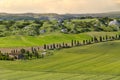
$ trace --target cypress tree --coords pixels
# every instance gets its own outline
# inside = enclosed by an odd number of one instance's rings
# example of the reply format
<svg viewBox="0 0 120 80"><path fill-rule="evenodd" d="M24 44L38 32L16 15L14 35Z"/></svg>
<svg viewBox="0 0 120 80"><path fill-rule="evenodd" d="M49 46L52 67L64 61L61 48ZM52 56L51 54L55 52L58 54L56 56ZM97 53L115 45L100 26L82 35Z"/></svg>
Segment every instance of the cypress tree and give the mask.
<svg viewBox="0 0 120 80"><path fill-rule="evenodd" d="M115 37L116 39L117 40L118 40L118 36L117 33Z"/></svg>
<svg viewBox="0 0 120 80"><path fill-rule="evenodd" d="M54 43L53 45L53 49L57 48L56 47Z"/></svg>
<svg viewBox="0 0 120 80"><path fill-rule="evenodd" d="M20 50L21 54L25 54L26 52L26 50L24 49L22 49ZM34 53L34 50L33 51Z"/></svg>
<svg viewBox="0 0 120 80"><path fill-rule="evenodd" d="M112 40L112 38L113 37L109 36L109 40Z"/></svg>
<svg viewBox="0 0 120 80"><path fill-rule="evenodd" d="M15 50L13 50L14 55L15 54Z"/></svg>
<svg viewBox="0 0 120 80"><path fill-rule="evenodd" d="M18 51L16 49L16 54L18 54Z"/></svg>
<svg viewBox="0 0 120 80"><path fill-rule="evenodd" d="M28 57L28 59L31 58L30 53L27 49L26 53Z"/></svg>
<svg viewBox="0 0 120 80"><path fill-rule="evenodd" d="M37 47L38 51L40 50L39 46L38 49Z"/></svg>
<svg viewBox="0 0 120 80"><path fill-rule="evenodd" d="M120 39L120 34L119 37L118 39Z"/></svg>
<svg viewBox="0 0 120 80"><path fill-rule="evenodd" d="M65 47L65 43L63 41L62 47L64 48Z"/></svg>
<svg viewBox="0 0 120 80"><path fill-rule="evenodd" d="M77 42L78 41L74 40L74 44L76 47Z"/></svg>
<svg viewBox="0 0 120 80"><path fill-rule="evenodd" d="M53 45L50 45L50 49L53 49Z"/></svg>
<svg viewBox="0 0 120 80"><path fill-rule="evenodd" d="M86 44L88 44L88 40L86 40Z"/></svg>
<svg viewBox="0 0 120 80"><path fill-rule="evenodd" d="M60 49L62 47L60 43L59 46Z"/></svg>
<svg viewBox="0 0 120 80"><path fill-rule="evenodd" d="M112 36L112 40L115 40L115 38L116 37Z"/></svg>
<svg viewBox="0 0 120 80"><path fill-rule="evenodd" d="M108 40L108 36L106 34L106 42Z"/></svg>
<svg viewBox="0 0 120 80"><path fill-rule="evenodd" d="M59 44L58 45L57 43L56 48L59 48Z"/></svg>
<svg viewBox="0 0 120 80"><path fill-rule="evenodd" d="M71 47L75 46L74 45L74 40L72 40L71 43Z"/></svg>
<svg viewBox="0 0 120 80"><path fill-rule="evenodd" d="M105 37L103 35L102 40L105 41Z"/></svg>
<svg viewBox="0 0 120 80"><path fill-rule="evenodd" d="M94 36L94 42L97 43L98 41L97 37Z"/></svg>
<svg viewBox="0 0 120 80"><path fill-rule="evenodd" d="M50 50L48 49L50 49L48 44L46 49Z"/></svg>
<svg viewBox="0 0 120 80"><path fill-rule="evenodd" d="M80 44L79 40L78 42L77 40L77 46L81 45Z"/></svg>
<svg viewBox="0 0 120 80"><path fill-rule="evenodd" d="M68 48L68 44L66 42L65 47L66 48Z"/></svg>
<svg viewBox="0 0 120 80"><path fill-rule="evenodd" d="M31 49L32 53L34 53L34 48L32 46Z"/></svg>
<svg viewBox="0 0 120 80"><path fill-rule="evenodd" d="M85 40L83 40L83 45L85 45Z"/></svg>
<svg viewBox="0 0 120 80"><path fill-rule="evenodd" d="M89 40L89 44L91 44L91 40Z"/></svg>
<svg viewBox="0 0 120 80"><path fill-rule="evenodd" d="M35 48L34 49L34 56L37 58L39 58L39 54Z"/></svg>
<svg viewBox="0 0 120 80"><path fill-rule="evenodd" d="M102 42L102 37L100 35L99 40L100 38L100 42Z"/></svg>
<svg viewBox="0 0 120 80"><path fill-rule="evenodd" d="M94 38L92 36L91 41L92 42L94 42Z"/></svg>
<svg viewBox="0 0 120 80"><path fill-rule="evenodd" d="M45 43L44 45L44 49L47 49L47 45Z"/></svg>

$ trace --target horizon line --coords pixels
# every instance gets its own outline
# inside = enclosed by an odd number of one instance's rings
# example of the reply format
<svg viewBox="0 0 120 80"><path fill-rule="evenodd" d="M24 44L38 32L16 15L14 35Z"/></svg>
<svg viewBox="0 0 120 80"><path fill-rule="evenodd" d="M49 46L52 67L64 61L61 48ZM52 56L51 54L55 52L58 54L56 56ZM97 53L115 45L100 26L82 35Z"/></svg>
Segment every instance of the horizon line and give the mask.
<svg viewBox="0 0 120 80"><path fill-rule="evenodd" d="M0 12L0 14L56 14L60 15L69 14L98 14L107 13L116 12L120 12L120 9L119 11L117 10L113 11L108 11L100 12L96 12L84 13L47 13L35 12L13 12L15 13L7 12Z"/></svg>

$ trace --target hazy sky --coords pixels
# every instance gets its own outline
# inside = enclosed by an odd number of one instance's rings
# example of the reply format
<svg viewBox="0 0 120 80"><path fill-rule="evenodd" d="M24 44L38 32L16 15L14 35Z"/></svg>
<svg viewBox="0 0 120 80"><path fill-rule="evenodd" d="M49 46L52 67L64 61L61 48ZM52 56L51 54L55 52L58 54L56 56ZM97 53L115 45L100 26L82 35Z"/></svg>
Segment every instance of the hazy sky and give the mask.
<svg viewBox="0 0 120 80"><path fill-rule="evenodd" d="M116 11L120 11L120 0L0 0L0 12L15 13L24 13L28 12L41 13L94 13L103 12Z"/></svg>

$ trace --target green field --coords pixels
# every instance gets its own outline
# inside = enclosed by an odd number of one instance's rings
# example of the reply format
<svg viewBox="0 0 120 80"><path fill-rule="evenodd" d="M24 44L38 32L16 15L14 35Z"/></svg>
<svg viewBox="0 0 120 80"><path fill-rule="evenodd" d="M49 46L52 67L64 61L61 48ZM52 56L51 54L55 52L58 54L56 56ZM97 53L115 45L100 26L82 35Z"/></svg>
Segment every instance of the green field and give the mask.
<svg viewBox="0 0 120 80"><path fill-rule="evenodd" d="M119 32L87 32L89 33L74 34L68 34L56 33L52 33L44 35L36 36L20 36L16 35L18 36L13 36L1 37L0 40L0 47L10 47L8 48L13 47L26 47L31 46L29 47L34 46L40 46L44 44L58 43L67 42L67 43L71 42L72 39L81 41L85 39L88 39L92 36L98 36L102 35L100 36L110 35L114 35L118 33Z"/></svg>
<svg viewBox="0 0 120 80"><path fill-rule="evenodd" d="M23 61L0 61L0 80L120 80L120 41L115 41L111 42L106 42L100 43L84 46L71 48L69 49L65 49L54 51L54 55L53 56L49 56L42 59L33 60Z"/></svg>

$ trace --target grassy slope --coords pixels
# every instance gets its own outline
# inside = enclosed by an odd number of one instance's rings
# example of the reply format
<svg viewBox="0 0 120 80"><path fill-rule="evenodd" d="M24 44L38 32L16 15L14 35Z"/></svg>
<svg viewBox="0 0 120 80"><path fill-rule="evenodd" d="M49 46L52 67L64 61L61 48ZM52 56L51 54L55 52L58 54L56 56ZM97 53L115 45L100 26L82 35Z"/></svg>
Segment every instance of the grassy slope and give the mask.
<svg viewBox="0 0 120 80"><path fill-rule="evenodd" d="M96 35L94 36L103 35L107 35L105 34L110 35L112 35L118 33L116 32L90 32L88 33L74 34L67 34L55 33L43 35L37 36L39 37L35 36L34 37L30 36L12 36L4 37L0 38L0 47L21 47L25 46L23 47L32 46L40 46L46 43L49 44L54 42L55 43L64 42L62 41L67 42L69 42L73 39L82 41L80 40L82 40L90 38L90 36Z"/></svg>
<svg viewBox="0 0 120 80"><path fill-rule="evenodd" d="M107 42L95 44L90 45L86 46L77 47L68 49L64 49L59 51L55 51L54 55L52 56L47 57L43 59L27 61L12 61L14 62L8 61L9 62L4 61L0 61L0 79L7 80L120 80L120 53L119 55L120 49L119 50L120 45L120 41L116 41L112 42Z"/></svg>
<svg viewBox="0 0 120 80"><path fill-rule="evenodd" d="M77 34L79 35L73 34L63 34L57 33L53 33L51 34L36 36L12 36L0 38L1 43L0 41L0 47L14 47L29 46L37 46L42 45L46 43L49 44L55 42L57 43L65 41L63 42L69 42L73 39L81 40L86 39L91 37L87 35L83 33L84 34Z"/></svg>

